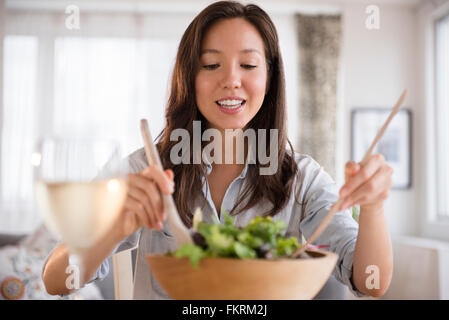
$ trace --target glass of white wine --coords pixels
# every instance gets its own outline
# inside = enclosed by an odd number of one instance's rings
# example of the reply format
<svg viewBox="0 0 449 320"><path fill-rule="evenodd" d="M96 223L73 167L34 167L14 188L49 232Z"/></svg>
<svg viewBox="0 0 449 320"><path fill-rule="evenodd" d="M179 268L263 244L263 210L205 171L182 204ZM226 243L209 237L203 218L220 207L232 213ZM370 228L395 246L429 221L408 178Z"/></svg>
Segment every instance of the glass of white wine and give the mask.
<svg viewBox="0 0 449 320"><path fill-rule="evenodd" d="M35 197L47 228L63 243L67 246L69 253L69 266L65 273L71 274L71 279L67 278L66 285L69 289L80 289L80 284L84 283L83 274L83 254L109 230L119 214L127 194L126 169L121 160L120 144L114 140L92 137L54 136L40 139L32 156L32 161L34 168Z"/></svg>

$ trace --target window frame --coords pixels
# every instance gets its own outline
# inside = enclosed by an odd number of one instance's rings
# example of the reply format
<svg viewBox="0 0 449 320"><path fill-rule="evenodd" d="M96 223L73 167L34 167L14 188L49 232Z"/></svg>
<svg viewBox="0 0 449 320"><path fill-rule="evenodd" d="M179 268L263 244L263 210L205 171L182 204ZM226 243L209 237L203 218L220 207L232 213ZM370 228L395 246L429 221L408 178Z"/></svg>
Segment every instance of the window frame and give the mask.
<svg viewBox="0 0 449 320"><path fill-rule="evenodd" d="M421 16L422 20L423 32L423 58L425 79L423 84L425 89L423 101L424 115L425 115L424 132L423 158L424 164L421 168L426 170L420 174L423 176L422 194L418 195L417 201L421 201L417 208L419 224L418 232L420 236L427 238L431 238L445 241L449 241L449 217L444 217L439 214L438 201L438 177L437 173L438 163L438 156L436 156L438 140L436 121L437 113L437 82L436 61L437 55L436 26L438 21L449 15L449 1L441 5L426 12Z"/></svg>
<svg viewBox="0 0 449 320"><path fill-rule="evenodd" d="M436 147L447 141L440 141L439 128L439 124L437 120L438 116L438 112L440 108L439 94L438 73L438 52L437 25L440 21L447 20L449 24L449 8L446 13L442 15L438 18L434 20L433 30L435 35L434 40L434 53L435 63L434 68L435 76L434 74L435 82L434 94L435 100L435 129L435 133L436 137L435 142ZM449 212L443 212L437 203L436 209L437 213L437 220L447 222L449 222ZM437 174L435 182L437 186L437 202L438 204L441 194L439 182L440 176ZM439 157L437 156L435 160L436 164L436 168L439 168L441 164L439 162ZM449 205L443 209L449 210ZM437 152L438 154L438 148L436 148ZM449 139L449 134L447 138ZM446 53L449 54L449 52Z"/></svg>

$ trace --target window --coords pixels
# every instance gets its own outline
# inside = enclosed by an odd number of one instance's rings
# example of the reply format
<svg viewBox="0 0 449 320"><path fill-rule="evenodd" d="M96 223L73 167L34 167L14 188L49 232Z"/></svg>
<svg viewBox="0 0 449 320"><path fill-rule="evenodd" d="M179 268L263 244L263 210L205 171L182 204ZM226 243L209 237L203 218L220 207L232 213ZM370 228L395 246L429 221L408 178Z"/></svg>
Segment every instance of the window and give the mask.
<svg viewBox="0 0 449 320"><path fill-rule="evenodd" d="M421 45L423 78L419 79L420 83L419 89L423 94L422 98L421 117L416 122L417 127L424 130L415 135L418 146L419 157L417 163L420 173L421 180L417 186L417 207L418 229L419 235L427 238L445 241L449 241L449 132L448 128L449 110L449 2L423 4L419 12L419 41Z"/></svg>
<svg viewBox="0 0 449 320"><path fill-rule="evenodd" d="M123 151L126 155L142 146L139 127L139 120L144 117L149 118L152 134L155 138L164 127L165 104L170 71L173 65L177 42L172 41L151 39L141 40L130 38L86 38L60 37L55 39L54 100L54 109L52 123L54 132L61 133L81 127L90 129L97 134L114 137L120 139Z"/></svg>
<svg viewBox="0 0 449 320"><path fill-rule="evenodd" d="M156 14L145 17L139 30L134 29L134 16L127 16L120 28L111 30L110 26L123 21L112 14L109 22L92 14L83 26L83 34L72 33L50 14L32 14L15 14L8 20L3 46L3 98L0 167L0 232L12 232L23 233L34 229L42 220L34 202L32 169L30 158L37 137L48 134L72 133L81 128L105 136L114 137L120 141L124 157L142 146L139 124L141 118L149 119L152 136L156 137L165 125L165 105L167 98L170 73L174 65L179 36L174 31L164 37L158 36L153 29L146 28L146 24L157 19ZM184 27L180 24L173 27L175 31Z"/></svg>
<svg viewBox="0 0 449 320"><path fill-rule="evenodd" d="M436 134L437 142L436 146L437 160L437 168L438 212L439 218L449 218L449 128L449 38L449 14L435 21L435 80L436 124Z"/></svg>

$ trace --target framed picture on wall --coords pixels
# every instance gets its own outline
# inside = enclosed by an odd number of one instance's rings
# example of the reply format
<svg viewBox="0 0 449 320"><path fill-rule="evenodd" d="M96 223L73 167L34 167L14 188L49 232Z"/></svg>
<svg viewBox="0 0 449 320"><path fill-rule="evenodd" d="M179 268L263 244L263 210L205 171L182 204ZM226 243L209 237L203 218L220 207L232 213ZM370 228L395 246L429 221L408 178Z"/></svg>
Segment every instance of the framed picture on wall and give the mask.
<svg viewBox="0 0 449 320"><path fill-rule="evenodd" d="M374 149L373 154L379 153L383 155L388 163L394 170L392 178L393 182L392 188L397 189L407 189L411 187L412 180L411 173L411 111L407 109L400 109L392 120L382 138ZM357 162L360 162L383 124L391 111L391 108L354 108L351 114L351 159Z"/></svg>

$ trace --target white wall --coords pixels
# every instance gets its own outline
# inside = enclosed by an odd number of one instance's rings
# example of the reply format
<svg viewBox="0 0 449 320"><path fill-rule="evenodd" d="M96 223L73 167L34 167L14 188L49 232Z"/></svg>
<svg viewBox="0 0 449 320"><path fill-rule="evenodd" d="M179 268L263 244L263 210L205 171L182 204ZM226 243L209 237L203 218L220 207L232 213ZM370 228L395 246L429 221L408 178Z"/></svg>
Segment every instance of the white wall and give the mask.
<svg viewBox="0 0 449 320"><path fill-rule="evenodd" d="M343 111L342 132L344 144L341 156L345 161L350 158L351 121L350 117L351 109L357 107L388 107L392 108L402 91L407 87L408 93L404 106L412 111L412 128L416 119L415 115L417 110L423 106L418 105L417 95L420 89L417 84L419 71L417 67L417 17L414 9L407 6L380 6L380 29L368 30L365 26L366 15L364 5L345 5L344 13L342 57L343 73L342 77L343 83ZM385 203L386 215L391 234L396 235L409 235L417 233L417 213L415 209L416 187L416 166L420 159L416 157L420 151L412 147L413 153L412 158L413 173L412 180L412 187L407 190L393 190ZM419 133L413 132L412 146Z"/></svg>

